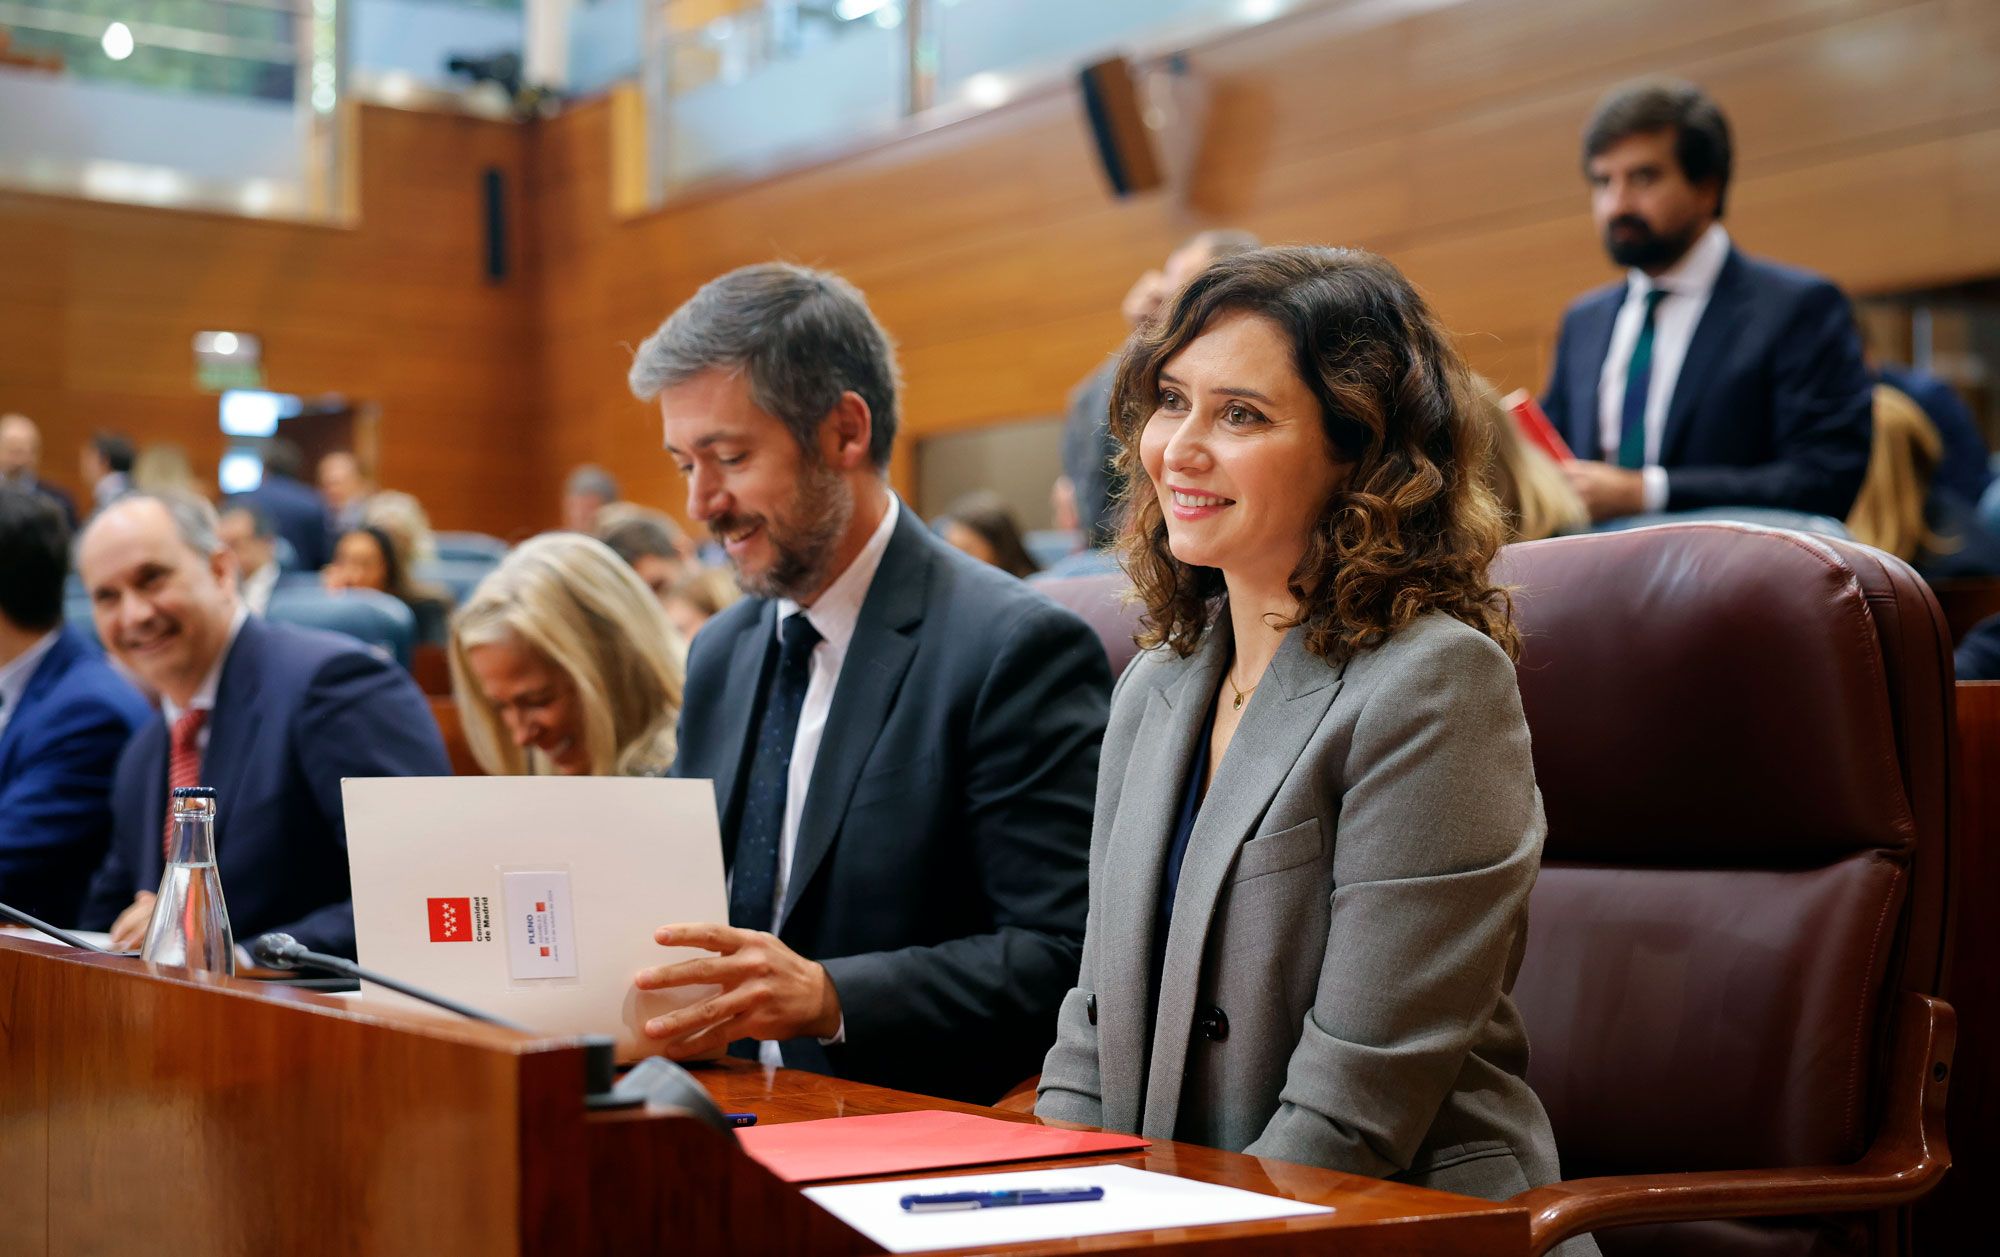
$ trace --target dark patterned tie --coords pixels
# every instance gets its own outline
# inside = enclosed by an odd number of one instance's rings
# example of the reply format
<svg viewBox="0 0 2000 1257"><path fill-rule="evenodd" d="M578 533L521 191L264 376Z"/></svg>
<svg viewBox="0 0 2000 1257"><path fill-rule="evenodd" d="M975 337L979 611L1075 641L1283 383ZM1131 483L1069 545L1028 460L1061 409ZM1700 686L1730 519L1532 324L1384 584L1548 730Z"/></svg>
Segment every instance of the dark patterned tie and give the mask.
<svg viewBox="0 0 2000 1257"><path fill-rule="evenodd" d="M1617 461L1621 468L1638 469L1644 467L1646 442L1645 413L1649 396L1657 307L1666 294L1665 290L1653 288L1644 295L1645 305L1641 327L1629 360L1621 416L1621 432Z"/></svg>
<svg viewBox="0 0 2000 1257"><path fill-rule="evenodd" d="M793 744L809 680L811 651L823 638L801 612L789 616L782 625L780 655L760 717L741 816L731 876L729 919L733 927L771 931L774 924L774 896Z"/></svg>

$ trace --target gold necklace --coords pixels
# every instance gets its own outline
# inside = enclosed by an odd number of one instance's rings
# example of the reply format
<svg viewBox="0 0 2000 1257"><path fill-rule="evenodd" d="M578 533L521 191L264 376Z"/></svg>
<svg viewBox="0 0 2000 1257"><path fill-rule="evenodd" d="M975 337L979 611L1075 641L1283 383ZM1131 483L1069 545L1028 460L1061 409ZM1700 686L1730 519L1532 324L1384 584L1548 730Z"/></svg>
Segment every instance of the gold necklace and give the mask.
<svg viewBox="0 0 2000 1257"><path fill-rule="evenodd" d="M1230 671L1225 671L1225 680L1234 692L1234 699L1232 705L1232 711L1239 711L1243 708L1245 701L1259 687L1255 684L1246 690L1237 688Z"/></svg>

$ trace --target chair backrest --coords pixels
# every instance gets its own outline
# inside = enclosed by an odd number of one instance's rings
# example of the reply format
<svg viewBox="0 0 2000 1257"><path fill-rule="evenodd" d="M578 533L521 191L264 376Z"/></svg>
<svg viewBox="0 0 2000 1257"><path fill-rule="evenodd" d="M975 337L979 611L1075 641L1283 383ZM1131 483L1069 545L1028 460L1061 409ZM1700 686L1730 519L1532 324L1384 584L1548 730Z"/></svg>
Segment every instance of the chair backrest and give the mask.
<svg viewBox="0 0 2000 1257"><path fill-rule="evenodd" d="M1855 1160L1870 1137L1896 991L1938 991L1951 857L1951 660L1940 611L1916 574L1896 559L1856 543L1741 525L1693 523L1516 545L1502 553L1495 578L1511 586L1524 643L1518 671L1550 828L1517 995L1533 1044L1531 1079L1551 1111L1566 1176L1835 1164Z"/></svg>
<svg viewBox="0 0 2000 1257"><path fill-rule="evenodd" d="M412 575L419 582L439 586L449 593L453 605L462 604L468 599L480 581L497 566L497 561L489 559L454 558L448 559L441 558L416 564Z"/></svg>
<svg viewBox="0 0 2000 1257"><path fill-rule="evenodd" d="M381 650L407 669L415 636L414 615L399 599L375 591L358 589L334 591L303 585L288 587L275 588L265 616L273 622L286 622L343 633Z"/></svg>
<svg viewBox="0 0 2000 1257"><path fill-rule="evenodd" d="M506 542L496 537L476 532L448 531L435 533L433 537L437 559L445 561L475 561L494 565L504 558L509 548Z"/></svg>
<svg viewBox="0 0 2000 1257"><path fill-rule="evenodd" d="M1097 575L1056 578L1039 578L1031 582L1031 587L1082 617L1097 634L1105 649L1114 681L1137 654L1135 638L1142 609L1131 599L1131 583L1121 570Z"/></svg>

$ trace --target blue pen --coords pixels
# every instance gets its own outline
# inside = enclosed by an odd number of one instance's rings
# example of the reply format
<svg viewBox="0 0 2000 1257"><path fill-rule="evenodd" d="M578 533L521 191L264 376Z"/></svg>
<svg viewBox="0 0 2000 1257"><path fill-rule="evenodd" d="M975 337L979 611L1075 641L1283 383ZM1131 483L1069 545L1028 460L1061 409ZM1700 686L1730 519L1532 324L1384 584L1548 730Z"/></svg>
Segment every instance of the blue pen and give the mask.
<svg viewBox="0 0 2000 1257"><path fill-rule="evenodd" d="M950 1193L903 1195L899 1201L903 1210L911 1212L954 1211L1000 1207L1100 1201L1104 1196L1104 1188L1084 1187L954 1192Z"/></svg>
<svg viewBox="0 0 2000 1257"><path fill-rule="evenodd" d="M732 1128L740 1128L753 1126L757 1124L758 1118L756 1114L751 1112L729 1112L722 1115Z"/></svg>

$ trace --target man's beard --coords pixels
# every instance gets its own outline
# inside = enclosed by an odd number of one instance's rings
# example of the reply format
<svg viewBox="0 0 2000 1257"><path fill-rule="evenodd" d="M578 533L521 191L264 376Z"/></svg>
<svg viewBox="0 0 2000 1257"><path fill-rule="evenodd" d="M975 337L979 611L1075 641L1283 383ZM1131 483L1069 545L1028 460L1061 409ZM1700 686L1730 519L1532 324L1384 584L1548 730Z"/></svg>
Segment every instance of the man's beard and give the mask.
<svg viewBox="0 0 2000 1257"><path fill-rule="evenodd" d="M1624 267L1651 270L1669 265L1678 260L1693 244L1696 233L1691 226L1677 234L1659 234L1650 225L1636 216L1626 215L1612 220L1605 228L1604 241L1607 252L1615 263ZM1613 235L1614 231L1620 227L1631 228L1633 233L1620 240Z"/></svg>
<svg viewBox="0 0 2000 1257"><path fill-rule="evenodd" d="M774 555L769 568L760 574L746 573L732 556L730 561L741 589L753 597L800 599L818 592L833 574L829 571L836 543L852 519L854 504L841 476L830 467L809 459L802 473L798 494L785 518L728 515L710 522L716 534L725 536L761 522Z"/></svg>

